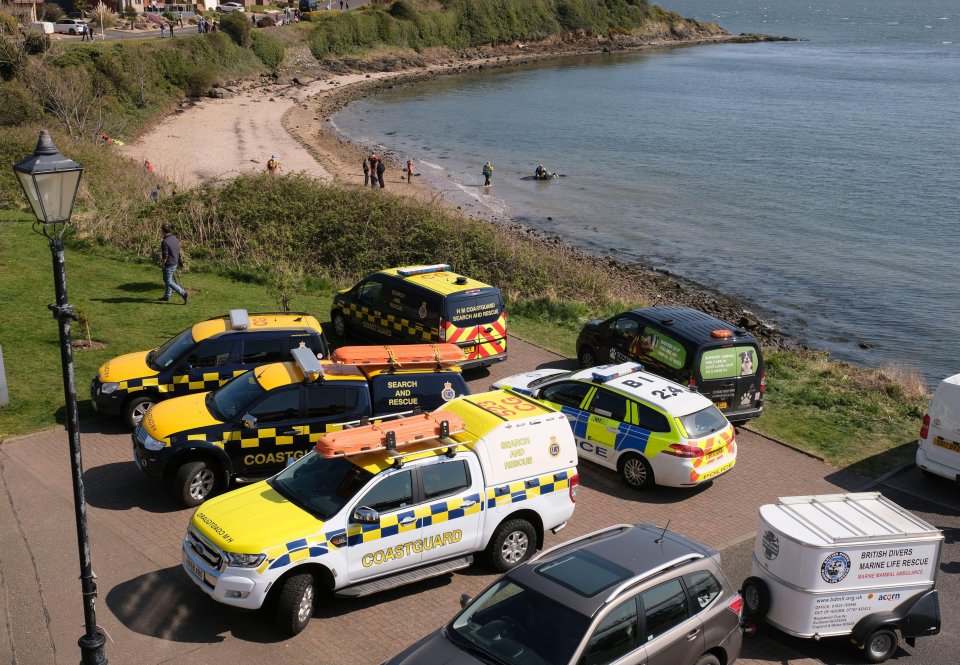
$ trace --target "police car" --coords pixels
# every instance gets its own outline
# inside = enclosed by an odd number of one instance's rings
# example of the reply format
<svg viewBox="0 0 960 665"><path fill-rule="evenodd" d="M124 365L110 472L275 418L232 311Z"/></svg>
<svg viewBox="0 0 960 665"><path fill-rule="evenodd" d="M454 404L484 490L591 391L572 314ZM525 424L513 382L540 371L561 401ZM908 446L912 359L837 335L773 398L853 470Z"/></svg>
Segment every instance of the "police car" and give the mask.
<svg viewBox="0 0 960 665"><path fill-rule="evenodd" d="M257 480L273 475L288 463L303 456L324 434L373 416L432 409L469 392L459 368L450 362L434 360L432 350L444 346L452 348L461 362L464 354L451 345L408 345L388 347L393 362L358 365L317 360L309 348L294 349L293 361L271 364L248 371L215 391L172 399L153 406L133 433L134 458L141 471L157 479L170 481L175 497L186 506L196 506L234 479ZM343 357L341 348L333 358Z"/></svg>
<svg viewBox="0 0 960 665"><path fill-rule="evenodd" d="M165 398L212 390L252 368L264 364L287 360L292 349L305 346L319 357L327 356L327 347L319 321L306 313L250 313L237 308L226 315L200 322L181 332L156 349L132 353L116 357L103 364L91 382L92 405L98 413L111 416L121 416L132 427L136 427L151 406Z"/></svg>
<svg viewBox="0 0 960 665"><path fill-rule="evenodd" d="M604 365L574 372L546 369L511 376L495 383L493 388L508 388L519 393L529 395L563 412L569 420L582 458L618 471L628 485L638 489L647 489L655 484L678 487L695 486L729 471L736 462L735 429L710 400L680 385L644 371L642 365L634 362L615 365Z"/></svg>

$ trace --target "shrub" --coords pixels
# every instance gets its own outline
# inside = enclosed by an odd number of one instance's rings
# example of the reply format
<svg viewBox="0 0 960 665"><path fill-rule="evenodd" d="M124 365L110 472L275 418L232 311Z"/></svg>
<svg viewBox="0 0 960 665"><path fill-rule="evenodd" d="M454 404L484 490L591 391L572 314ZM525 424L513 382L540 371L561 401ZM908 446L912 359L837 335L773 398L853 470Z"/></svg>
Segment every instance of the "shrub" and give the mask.
<svg viewBox="0 0 960 665"><path fill-rule="evenodd" d="M65 13L63 8L56 4L50 3L44 3L41 7L37 14L38 20L55 22L65 17Z"/></svg>
<svg viewBox="0 0 960 665"><path fill-rule="evenodd" d="M34 100L29 91L19 82L14 80L0 83L0 108L4 109L0 117L0 126L6 126L10 127L38 120L42 117L43 113L41 108Z"/></svg>
<svg viewBox="0 0 960 665"><path fill-rule="evenodd" d="M46 34L33 31L28 31L24 37L24 52L29 55L37 55L45 52L50 49L51 42L49 36Z"/></svg>
<svg viewBox="0 0 960 665"><path fill-rule="evenodd" d="M124 10L124 15L128 20L133 21L137 18L138 14L136 9L132 5L128 5Z"/></svg>
<svg viewBox="0 0 960 665"><path fill-rule="evenodd" d="M25 61L25 54L23 50L23 44L15 37L0 36L0 79L7 80L13 79L22 68Z"/></svg>
<svg viewBox="0 0 960 665"><path fill-rule="evenodd" d="M15 16L6 12L0 12L0 36L5 35L15 35L19 33L19 22Z"/></svg>
<svg viewBox="0 0 960 665"><path fill-rule="evenodd" d="M285 56L285 48L279 40L271 36L258 32L253 32L251 40L251 48L261 62L272 72L276 72L282 64Z"/></svg>
<svg viewBox="0 0 960 665"><path fill-rule="evenodd" d="M217 72L214 66L209 63L204 63L199 65L195 65L188 70L185 77L183 88L187 95L194 97L204 96L210 89L217 76Z"/></svg>
<svg viewBox="0 0 960 665"><path fill-rule="evenodd" d="M245 14L237 13L231 13L223 18L220 23L221 28L236 44L245 48L249 48L251 44L251 38L252 26Z"/></svg>

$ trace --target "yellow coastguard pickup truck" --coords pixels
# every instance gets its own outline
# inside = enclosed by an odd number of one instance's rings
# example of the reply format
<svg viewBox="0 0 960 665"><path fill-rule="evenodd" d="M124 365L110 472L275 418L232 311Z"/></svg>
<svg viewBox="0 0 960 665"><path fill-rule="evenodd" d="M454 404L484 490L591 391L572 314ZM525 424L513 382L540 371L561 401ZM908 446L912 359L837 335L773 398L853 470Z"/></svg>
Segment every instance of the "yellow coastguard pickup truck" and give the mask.
<svg viewBox="0 0 960 665"><path fill-rule="evenodd" d="M543 544L544 532L561 530L573 513L578 482L576 444L565 417L536 401L504 390L457 398L431 413L325 435L310 453L270 479L208 501L195 512L182 545L182 564L190 579L217 602L257 610L270 598L279 627L293 636L303 630L312 615L317 589L330 589L340 596L363 596L470 566L475 552L483 552L494 569L503 572L527 559Z"/></svg>

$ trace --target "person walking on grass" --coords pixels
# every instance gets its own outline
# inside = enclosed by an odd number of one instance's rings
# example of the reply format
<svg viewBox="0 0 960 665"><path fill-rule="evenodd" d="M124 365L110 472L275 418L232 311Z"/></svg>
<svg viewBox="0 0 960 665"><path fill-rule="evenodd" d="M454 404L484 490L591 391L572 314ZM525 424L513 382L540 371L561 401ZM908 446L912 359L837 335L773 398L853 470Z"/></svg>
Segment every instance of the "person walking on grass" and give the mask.
<svg viewBox="0 0 960 665"><path fill-rule="evenodd" d="M364 176L364 185L365 187L369 185L370 166L366 157L362 162L362 168Z"/></svg>
<svg viewBox="0 0 960 665"><path fill-rule="evenodd" d="M377 160L377 171L376 169L378 183L380 188L382 189L385 187L384 178L385 166L385 162L382 157Z"/></svg>
<svg viewBox="0 0 960 665"><path fill-rule="evenodd" d="M485 179L484 186L490 186L491 184L490 179L493 173L493 167L491 162L487 161L483 168L482 173Z"/></svg>
<svg viewBox="0 0 960 665"><path fill-rule="evenodd" d="M161 228L163 235L161 243L161 265L165 289L164 295L160 300L166 302L170 300L171 291L176 291L183 300L183 305L187 304L188 292L174 281L174 275L181 261L180 241L173 233L172 226L168 223L164 223Z"/></svg>

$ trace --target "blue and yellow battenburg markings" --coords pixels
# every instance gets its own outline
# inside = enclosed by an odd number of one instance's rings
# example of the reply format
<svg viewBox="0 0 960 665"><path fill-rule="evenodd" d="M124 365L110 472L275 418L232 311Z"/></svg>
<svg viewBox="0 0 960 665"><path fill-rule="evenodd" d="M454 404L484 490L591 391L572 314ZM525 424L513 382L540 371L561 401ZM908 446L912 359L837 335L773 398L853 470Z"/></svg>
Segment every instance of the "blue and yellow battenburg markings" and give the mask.
<svg viewBox="0 0 960 665"><path fill-rule="evenodd" d="M485 502L481 500L481 493L458 497L383 516L378 524L350 524L348 528L317 533L267 550L267 559L258 567L258 572L282 568L303 559L318 557L342 546L350 547L409 532L414 532L419 528L449 522L491 508L519 502L570 488L570 479L575 473L574 468L521 481L485 490ZM423 539L420 550L432 549L460 539L449 533ZM396 546L402 548L408 545L413 545L413 541ZM413 517L409 524L400 524Z"/></svg>

